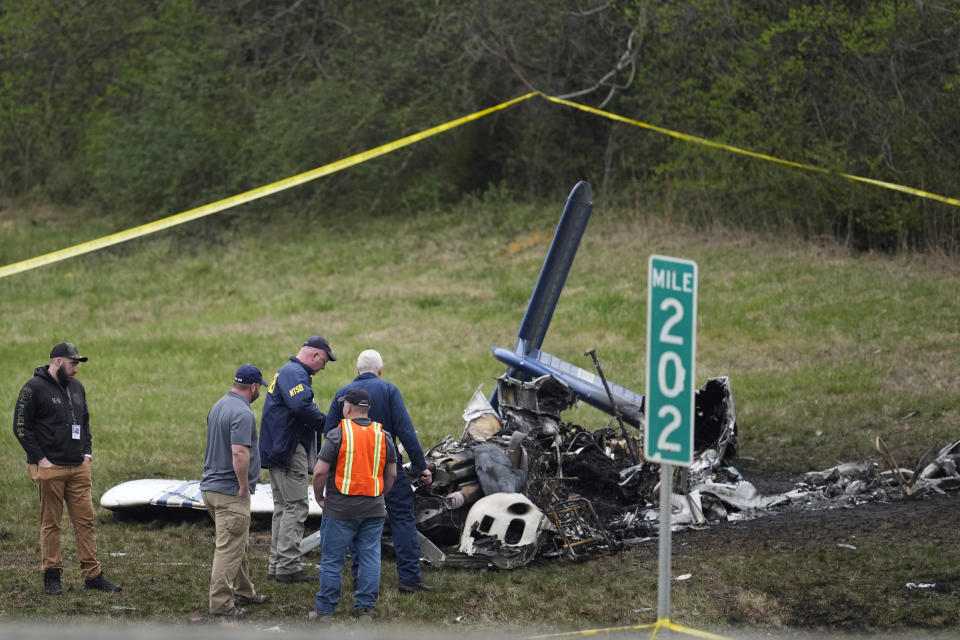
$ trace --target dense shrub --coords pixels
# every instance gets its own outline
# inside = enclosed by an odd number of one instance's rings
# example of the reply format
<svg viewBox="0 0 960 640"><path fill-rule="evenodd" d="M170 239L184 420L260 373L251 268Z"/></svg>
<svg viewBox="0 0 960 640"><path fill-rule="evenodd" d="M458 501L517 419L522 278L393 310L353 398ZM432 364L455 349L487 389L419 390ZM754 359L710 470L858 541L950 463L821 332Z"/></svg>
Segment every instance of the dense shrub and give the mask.
<svg viewBox="0 0 960 640"><path fill-rule="evenodd" d="M847 2L744 0L565 0L532 3L498 0L474 3L254 0L88 3L75 0L5 0L0 15L0 194L57 203L94 203L138 222L193 207L325 164L536 89L660 126L835 172L854 174L952 196L960 157L960 6L946 0ZM591 180L603 197L618 198L698 224L789 230L808 235L830 234L863 249L958 249L957 207L692 144L543 101L528 101L447 134L299 189L295 198L305 208L334 203L385 212L441 207L500 185L517 198L561 197L580 179Z"/></svg>

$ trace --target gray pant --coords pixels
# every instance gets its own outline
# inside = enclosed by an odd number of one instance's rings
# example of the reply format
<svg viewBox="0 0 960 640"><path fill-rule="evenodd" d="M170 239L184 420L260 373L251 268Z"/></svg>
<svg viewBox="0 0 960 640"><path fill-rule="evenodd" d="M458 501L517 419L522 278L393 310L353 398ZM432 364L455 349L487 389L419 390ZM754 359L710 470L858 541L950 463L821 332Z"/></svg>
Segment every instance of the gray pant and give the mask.
<svg viewBox="0 0 960 640"><path fill-rule="evenodd" d="M292 574L300 570L300 555L299 544L303 536L304 526L308 512L308 494L307 453L301 444L295 450L290 469L286 470L275 467L270 467L270 479L274 505L270 551L268 566L268 573L278 575Z"/></svg>

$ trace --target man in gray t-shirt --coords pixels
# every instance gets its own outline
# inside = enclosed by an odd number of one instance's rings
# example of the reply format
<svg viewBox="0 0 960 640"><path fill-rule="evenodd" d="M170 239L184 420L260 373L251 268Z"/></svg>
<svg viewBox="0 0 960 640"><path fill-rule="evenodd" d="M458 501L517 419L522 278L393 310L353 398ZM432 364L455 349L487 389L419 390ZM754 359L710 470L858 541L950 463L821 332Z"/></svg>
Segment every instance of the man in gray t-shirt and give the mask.
<svg viewBox="0 0 960 640"><path fill-rule="evenodd" d="M240 482L234 466L233 445L246 447L249 457L248 469L245 484L249 494L254 494L261 470L256 419L250 406L251 402L242 394L233 389L220 399L209 412L207 420L207 447L205 453L204 468L200 486L201 490L208 490L235 496L240 493Z"/></svg>
<svg viewBox="0 0 960 640"><path fill-rule="evenodd" d="M343 429L339 427L330 431L324 440L319 458L330 465L324 492L323 516L328 518L347 519L384 518L386 514L384 497L383 493L374 497L363 495L345 495L339 491L335 480L338 458L343 438ZM386 443L387 462L396 464L396 451L388 437ZM369 426L373 422L368 418L354 419L354 422L363 426Z"/></svg>
<svg viewBox="0 0 960 640"><path fill-rule="evenodd" d="M252 365L243 365L236 373L232 389L215 404L207 416L207 441L202 479L200 485L205 506L214 520L216 529L216 545L212 568L209 595L209 613L213 616L237 617L246 614L243 605L266 603L270 596L257 593L249 577L247 552L250 518L250 497L255 491L261 468L259 455L256 419L250 406L259 396L261 387L264 383L260 370Z"/></svg>

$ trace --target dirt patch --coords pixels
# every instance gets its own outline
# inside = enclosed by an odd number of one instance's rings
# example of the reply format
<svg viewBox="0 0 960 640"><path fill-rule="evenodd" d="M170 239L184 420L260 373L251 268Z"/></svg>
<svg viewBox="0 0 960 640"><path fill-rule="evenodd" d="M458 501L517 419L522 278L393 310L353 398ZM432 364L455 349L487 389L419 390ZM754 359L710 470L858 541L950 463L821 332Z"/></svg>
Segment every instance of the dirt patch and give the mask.
<svg viewBox="0 0 960 640"><path fill-rule="evenodd" d="M690 570L711 584L705 597L740 603L731 608L727 622L744 627L849 632L955 629L960 622L956 604L960 597L960 570L949 561L960 547L960 495L952 492L909 499L897 497L888 501L821 509L773 511L750 520L714 523L702 528L677 531L672 536L673 566ZM637 547L631 552L643 566L657 567L657 543ZM738 599L746 595L768 599L765 615L753 615ZM759 486L783 490L787 479L777 476L750 479ZM731 565L744 568L742 574L730 569ZM759 569L749 565L756 558ZM727 573L716 570L722 563Z"/></svg>
<svg viewBox="0 0 960 640"><path fill-rule="evenodd" d="M918 541L924 544L956 544L960 538L960 509L955 496L948 494L916 499L906 499L883 503L875 502L849 507L804 511L775 512L751 520L738 522L721 522L704 529L679 531L674 534L674 545L682 550L721 553L729 549L741 550L751 547L782 547L801 552L805 549L821 549L835 547L839 544L857 544L858 540L873 543L885 543L895 547L907 547Z"/></svg>

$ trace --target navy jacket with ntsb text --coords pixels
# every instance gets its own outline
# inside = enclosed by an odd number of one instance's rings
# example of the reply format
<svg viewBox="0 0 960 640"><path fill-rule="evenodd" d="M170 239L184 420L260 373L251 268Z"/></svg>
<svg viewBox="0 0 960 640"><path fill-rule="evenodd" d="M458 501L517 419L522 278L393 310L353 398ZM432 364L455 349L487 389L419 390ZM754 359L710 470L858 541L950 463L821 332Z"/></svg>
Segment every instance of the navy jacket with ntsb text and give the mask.
<svg viewBox="0 0 960 640"><path fill-rule="evenodd" d="M271 382L262 410L259 446L262 468L276 467L289 470L297 444L303 444L308 454L308 460L316 455L318 444L318 436L322 435L326 417L315 405L311 381L312 373L309 368L292 355L290 361L281 367Z"/></svg>

